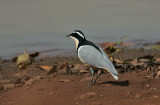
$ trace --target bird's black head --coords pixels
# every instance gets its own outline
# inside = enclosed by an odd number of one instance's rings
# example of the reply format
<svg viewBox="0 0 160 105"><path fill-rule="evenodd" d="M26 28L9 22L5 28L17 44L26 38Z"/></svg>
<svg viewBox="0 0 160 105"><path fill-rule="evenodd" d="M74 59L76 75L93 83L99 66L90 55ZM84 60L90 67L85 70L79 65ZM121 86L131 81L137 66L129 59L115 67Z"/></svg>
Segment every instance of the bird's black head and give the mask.
<svg viewBox="0 0 160 105"><path fill-rule="evenodd" d="M82 31L78 30L73 30L75 31L70 34L66 36L68 37L75 38L80 41L86 40L86 39Z"/></svg>

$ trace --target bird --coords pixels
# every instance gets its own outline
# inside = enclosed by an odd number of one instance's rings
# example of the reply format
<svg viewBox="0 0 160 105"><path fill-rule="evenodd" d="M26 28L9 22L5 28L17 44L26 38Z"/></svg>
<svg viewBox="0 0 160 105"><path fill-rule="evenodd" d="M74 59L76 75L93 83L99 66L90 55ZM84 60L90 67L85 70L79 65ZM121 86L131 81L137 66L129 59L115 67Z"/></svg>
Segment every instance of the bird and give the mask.
<svg viewBox="0 0 160 105"><path fill-rule="evenodd" d="M118 73L115 68L113 64L110 60L106 53L105 53L101 47L86 39L86 37L85 37L83 32L79 30L75 30L68 35L66 36L71 38L75 41L76 47L76 51L79 58L83 63L89 65L90 70L92 75L92 79L90 84L86 87L90 87L95 85L96 81L100 75L104 73L106 71L107 71L112 75L114 79L118 80ZM100 70L99 75L98 73L95 79L94 78L95 72L98 70Z"/></svg>

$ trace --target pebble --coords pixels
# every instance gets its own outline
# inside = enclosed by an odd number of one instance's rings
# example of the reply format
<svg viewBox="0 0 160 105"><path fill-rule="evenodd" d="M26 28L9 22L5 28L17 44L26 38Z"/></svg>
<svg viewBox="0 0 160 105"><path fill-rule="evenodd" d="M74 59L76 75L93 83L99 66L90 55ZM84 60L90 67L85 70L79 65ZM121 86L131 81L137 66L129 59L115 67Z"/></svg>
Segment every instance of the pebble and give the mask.
<svg viewBox="0 0 160 105"><path fill-rule="evenodd" d="M127 96L127 97L131 98L129 97L132 97L132 92L129 92Z"/></svg>
<svg viewBox="0 0 160 105"><path fill-rule="evenodd" d="M98 102L94 102L96 101L92 102L91 102L86 105L102 105L102 103Z"/></svg>
<svg viewBox="0 0 160 105"><path fill-rule="evenodd" d="M80 70L81 75L82 74L87 73L89 72L86 70L82 70L84 69Z"/></svg>
<svg viewBox="0 0 160 105"><path fill-rule="evenodd" d="M155 77L157 79L159 79L160 77L160 71L158 71Z"/></svg>
<svg viewBox="0 0 160 105"><path fill-rule="evenodd" d="M83 94L78 97L81 99L83 99L90 98L96 95L97 94L93 92L89 92L84 94Z"/></svg>
<svg viewBox="0 0 160 105"><path fill-rule="evenodd" d="M50 92L47 94L51 95L55 92Z"/></svg>
<svg viewBox="0 0 160 105"><path fill-rule="evenodd" d="M10 80L0 80L0 83L6 83L10 82Z"/></svg>
<svg viewBox="0 0 160 105"><path fill-rule="evenodd" d="M40 78L41 80L41 76L37 76L32 79L29 79L29 80L25 82L25 86L29 86L34 82L39 80Z"/></svg>
<svg viewBox="0 0 160 105"><path fill-rule="evenodd" d="M57 66L55 66L57 65L53 66L51 70L47 73L47 75L54 74L52 73L57 72Z"/></svg>
<svg viewBox="0 0 160 105"><path fill-rule="evenodd" d="M135 97L137 99L142 98L142 95L138 94L136 94Z"/></svg>
<svg viewBox="0 0 160 105"><path fill-rule="evenodd" d="M58 81L60 82L69 83L71 81L67 79L62 79Z"/></svg>
<svg viewBox="0 0 160 105"><path fill-rule="evenodd" d="M153 96L153 98L159 98L159 96L155 95L157 96Z"/></svg>
<svg viewBox="0 0 160 105"><path fill-rule="evenodd" d="M156 58L155 60L156 62L160 62L160 58Z"/></svg>
<svg viewBox="0 0 160 105"><path fill-rule="evenodd" d="M1 85L0 90L5 90L10 89L16 86L13 84L6 84L2 86Z"/></svg>
<svg viewBox="0 0 160 105"><path fill-rule="evenodd" d="M149 88L151 87L150 84L146 84L146 87Z"/></svg>

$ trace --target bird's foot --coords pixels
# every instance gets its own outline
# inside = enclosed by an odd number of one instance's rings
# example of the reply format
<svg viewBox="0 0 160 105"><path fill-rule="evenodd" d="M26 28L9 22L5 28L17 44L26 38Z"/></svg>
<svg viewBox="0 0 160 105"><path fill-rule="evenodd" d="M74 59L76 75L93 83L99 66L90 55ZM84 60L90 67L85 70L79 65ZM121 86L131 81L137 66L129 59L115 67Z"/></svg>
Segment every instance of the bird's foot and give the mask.
<svg viewBox="0 0 160 105"><path fill-rule="evenodd" d="M94 81L90 83L87 87L88 88L95 85L95 81Z"/></svg>
<svg viewBox="0 0 160 105"><path fill-rule="evenodd" d="M88 85L87 88L92 87L90 86L94 86L95 85L91 83L91 84Z"/></svg>

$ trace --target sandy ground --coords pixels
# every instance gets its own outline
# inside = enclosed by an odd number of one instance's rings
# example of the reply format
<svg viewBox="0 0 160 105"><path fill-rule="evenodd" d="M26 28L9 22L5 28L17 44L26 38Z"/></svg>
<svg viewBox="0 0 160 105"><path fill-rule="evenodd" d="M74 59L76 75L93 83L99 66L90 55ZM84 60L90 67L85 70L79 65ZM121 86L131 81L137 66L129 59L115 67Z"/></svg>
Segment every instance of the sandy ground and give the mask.
<svg viewBox="0 0 160 105"><path fill-rule="evenodd" d="M122 50L122 51L111 54L111 56L124 62L120 65L118 62L114 63L119 73L119 80L114 80L112 76L107 72L98 78L96 85L89 88L87 86L91 80L91 76L88 67L80 62L77 57L47 57L42 59L38 59L30 65L24 70L18 70L14 62L7 61L1 63L0 76L0 101L1 105L130 105L159 105L160 101L160 83L159 78L160 62L158 58L160 55L160 51L156 50ZM146 62L146 58L137 58L149 55L154 57L149 65L148 63L140 62L144 61ZM45 70L41 68L42 65L53 66L52 72ZM127 64L125 60L129 60L131 61ZM135 61L136 58L141 61L139 62ZM129 64L132 64L132 66L128 67Z"/></svg>

